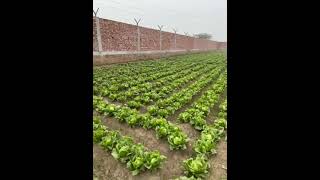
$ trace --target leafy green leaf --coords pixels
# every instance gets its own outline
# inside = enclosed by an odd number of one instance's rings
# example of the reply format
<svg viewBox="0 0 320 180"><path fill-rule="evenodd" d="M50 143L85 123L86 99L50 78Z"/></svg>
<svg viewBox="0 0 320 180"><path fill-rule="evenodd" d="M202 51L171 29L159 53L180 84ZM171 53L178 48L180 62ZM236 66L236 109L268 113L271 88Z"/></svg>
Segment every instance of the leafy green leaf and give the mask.
<svg viewBox="0 0 320 180"><path fill-rule="evenodd" d="M164 162L162 161L166 160L166 157L160 154L159 151L153 151L155 152L150 152L146 153L145 159L146 161L145 167L148 169L152 169L152 170L160 167L160 165Z"/></svg>
<svg viewBox="0 0 320 180"><path fill-rule="evenodd" d="M204 178L208 172L209 165L208 164L207 160L204 155L199 155L194 158L186 159L188 160L183 161L184 168L185 170L185 174L188 176L193 176L197 178Z"/></svg>

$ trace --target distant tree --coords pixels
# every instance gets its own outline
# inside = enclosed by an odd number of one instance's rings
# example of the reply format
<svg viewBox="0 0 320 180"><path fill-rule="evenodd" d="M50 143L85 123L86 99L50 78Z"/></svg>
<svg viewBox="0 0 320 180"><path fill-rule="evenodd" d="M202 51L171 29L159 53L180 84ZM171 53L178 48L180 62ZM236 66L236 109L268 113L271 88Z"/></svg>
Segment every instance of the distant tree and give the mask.
<svg viewBox="0 0 320 180"><path fill-rule="evenodd" d="M207 33L198 33L200 34L195 34L194 37L202 39L211 39L212 37L212 35Z"/></svg>

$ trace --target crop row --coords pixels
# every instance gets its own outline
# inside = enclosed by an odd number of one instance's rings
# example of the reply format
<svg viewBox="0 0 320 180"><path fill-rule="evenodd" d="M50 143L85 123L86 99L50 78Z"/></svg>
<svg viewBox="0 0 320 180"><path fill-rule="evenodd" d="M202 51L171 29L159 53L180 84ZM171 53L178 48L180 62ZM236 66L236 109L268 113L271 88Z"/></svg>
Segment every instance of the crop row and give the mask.
<svg viewBox="0 0 320 180"><path fill-rule="evenodd" d="M220 96L220 95L224 90L226 86L226 82L227 72L226 70L219 78L210 88L210 89L205 92L200 98L191 105L192 106L183 112L184 113L179 114L178 120L183 123L188 122L196 129L198 130L202 130L206 124L205 116L206 118L210 111L210 109L218 100Z"/></svg>
<svg viewBox="0 0 320 180"><path fill-rule="evenodd" d="M205 65L205 67L199 71L196 71L196 70L185 76L175 79L170 83L166 83L166 85L160 86L156 88L151 89L149 92L146 92L136 96L133 100L128 102L128 106L129 106L133 108L138 108L142 105L144 105L150 102L158 103L156 102L160 100L160 99L164 99L168 94L180 88L187 83L195 79L200 77L204 74L206 74L211 71L214 67L214 65ZM221 65L219 65L214 68L217 68Z"/></svg>
<svg viewBox="0 0 320 180"><path fill-rule="evenodd" d="M201 73L201 70L205 69L206 65L201 64L183 71L181 71L173 75L165 77L166 78L159 79L150 84L150 87L146 84L141 84L140 88L132 89L131 89L123 94L127 95L127 97L131 99L134 98L133 102L134 101L139 102L143 104L156 100L160 99L160 98L165 96L166 91L161 91L163 87L166 87L171 85L170 83L174 81L182 78L186 78L186 76L191 76L189 75L195 74L200 71ZM144 98L144 97L148 97L149 98Z"/></svg>
<svg viewBox="0 0 320 180"><path fill-rule="evenodd" d="M191 100L193 96L197 94L203 88L207 85L212 82L220 75L221 71L223 71L225 67L220 67L212 70L207 74L201 77L197 81L190 85L186 88L174 94L167 98L159 100L153 105L148 107L148 111L151 115L161 117L166 117L172 114L177 110L179 109Z"/></svg>
<svg viewBox="0 0 320 180"><path fill-rule="evenodd" d="M201 65L200 67L196 67L189 70L191 71L177 73L177 76L173 77L168 77L159 81L156 81L154 84L147 87L144 87L140 89L137 89L133 91L127 91L121 96L125 96L124 99L128 98L129 97L134 97L134 99L128 102L128 106L132 108L138 108L150 102L154 102L159 100L159 99L163 98L176 89L180 87L184 84L198 77L202 74L207 72L213 68L213 65L206 65L208 66ZM163 85L158 85L161 84Z"/></svg>
<svg viewBox="0 0 320 180"><path fill-rule="evenodd" d="M172 67L187 68L191 66L191 64L187 64L184 66L181 65L181 63L176 63L176 65L167 64L167 65L156 67L153 68L153 71L149 71L145 73L138 74L132 75L123 75L113 78L106 79L102 78L105 76L101 75L98 75L98 77L94 79L93 83L94 87L94 93L100 93L98 92L102 90L104 91L117 92L140 83L155 79L170 73L170 71Z"/></svg>
<svg viewBox="0 0 320 180"><path fill-rule="evenodd" d="M98 112L112 117L113 116L121 122L125 122L132 126L141 126L147 129L155 129L157 138L166 138L170 145L170 149L185 149L188 139L185 133L174 124L169 122L165 119L160 117L155 118L150 115L153 115L148 113L144 114L140 114L137 110L128 108L130 107L120 106L114 105L110 103L104 101L102 97L94 96L94 107L96 110ZM220 71L213 71L216 73L211 74L212 72L204 76L204 78L200 78L200 83L195 83L189 87L191 89L185 92L194 91L192 92L197 92L198 89L200 89L206 84L212 81L212 78L219 75ZM181 99L189 100L185 98ZM187 101L183 102L187 104ZM178 107L184 104L182 103ZM180 96L174 96L177 97L182 97Z"/></svg>
<svg viewBox="0 0 320 180"><path fill-rule="evenodd" d="M127 163L127 167L132 173L132 175L137 175L142 171L149 170L153 170L159 168L160 166L166 158L166 157L160 154L159 151L148 151L141 143L135 144L131 138L126 136L121 136L118 131L107 130L107 127L103 125L98 117L94 117L93 126L93 141L99 144L104 150L111 151L111 155L116 159L123 163Z"/></svg>
<svg viewBox="0 0 320 180"><path fill-rule="evenodd" d="M169 143L171 150L180 149L186 149L186 144L188 141L187 135L176 125L167 121L166 119L162 118L155 118L148 114L142 114L135 110L128 107L111 104L105 101L104 101L102 97L94 96L93 99L93 106L96 111L102 114L110 117L114 117L122 123L126 122L130 127L136 126L140 126L146 129L151 129L155 130L157 138L166 138Z"/></svg>
<svg viewBox="0 0 320 180"><path fill-rule="evenodd" d="M179 63L179 59L178 61L149 61L130 63L122 64L105 67L102 67L94 68L94 79L98 82L108 80L116 80L117 77L122 76L134 76L138 74L146 73L155 70L155 68L163 68L173 64Z"/></svg>
<svg viewBox="0 0 320 180"><path fill-rule="evenodd" d="M180 74L184 74L187 72L191 73L190 72L192 67L196 66L192 64L185 67L181 67L176 69L174 68L164 72L155 73L147 77L143 78L141 78L135 82L131 84L132 85L125 90L127 91L119 90L115 90L113 85L108 88L104 88L104 91L102 93L103 96L108 96L110 99L115 100L125 101L130 98L131 98L135 95L138 95L139 93L146 92L150 91L151 89L161 85L169 79L177 78L182 75ZM197 65L196 70L200 69ZM180 73L176 73L179 72L180 70ZM123 84L120 85L123 86ZM151 80L152 82L149 81Z"/></svg>
<svg viewBox="0 0 320 180"><path fill-rule="evenodd" d="M147 67L139 66L133 66L135 67L123 66L125 67L129 67L125 72L126 73L113 73L112 69L111 68L100 70L94 70L93 83L93 85L98 87L103 86L107 86L113 84L125 82L129 80L133 80L131 79L139 75L143 77L144 76L148 76L152 74L156 71L160 71L164 70L173 65L177 64L181 64L183 62L171 62L163 63L156 66Z"/></svg>
<svg viewBox="0 0 320 180"><path fill-rule="evenodd" d="M206 57L204 55L198 56L200 55L185 55L187 56L170 57L159 60L150 61L134 62L131 63L129 62L125 64L120 64L114 65L110 67L110 66L104 67L106 66L98 67L94 68L94 77L98 77L102 79L109 79L124 75L135 76L133 75L144 73L151 71L154 71L154 68L157 67L161 66L165 66L168 64L177 63L181 61L188 61L188 60L193 58L194 57Z"/></svg>
<svg viewBox="0 0 320 180"><path fill-rule="evenodd" d="M176 179L177 180L197 180L205 178L211 165L208 163L208 159L212 154L216 154L216 148L217 144L224 135L227 128L227 102L226 100L219 106L220 110L217 118L212 125L206 125L201 133L200 138L194 143L193 148L196 153L195 157L190 158L184 161L183 162L184 174L187 175Z"/></svg>
<svg viewBox="0 0 320 180"><path fill-rule="evenodd" d="M107 89L112 93L116 93L129 88L129 89L133 87L139 87L140 84L143 83L156 80L170 75L174 74L178 71L182 71L183 70L188 69L194 66L193 62L189 64L179 64L173 65L169 67L162 70L157 70L153 72L150 72L150 74L141 74L134 76L122 76L117 78L118 81L121 81L117 83L112 83L110 87Z"/></svg>
<svg viewBox="0 0 320 180"><path fill-rule="evenodd" d="M99 85L95 91L102 91L104 96L115 96L115 97L124 90L141 89L141 88L151 86L150 81L158 80L159 79L172 75L176 74L176 72L183 71L191 68L197 65L199 63L189 62L191 63L182 62L181 63L175 64L161 70L157 69L156 69L152 72L150 72L133 76L125 76L123 75L119 77L115 80L105 80L104 82L100 82ZM213 63L208 60L206 61L201 61L202 63L207 62L208 64Z"/></svg>
<svg viewBox="0 0 320 180"><path fill-rule="evenodd" d="M146 72L142 73L132 73L122 74L118 76L114 77L108 77L109 74L110 76L110 72L106 70L107 71L95 71L94 74L94 84L95 88L100 88L105 87L104 90L107 88L108 91L112 91L112 92L124 89L140 83L145 82L149 80L152 80L157 77L155 73L158 73L165 72L171 69L177 69L185 68L193 66L197 63L202 63L207 62L209 61L203 61L203 59L199 59L199 60L200 61L195 63L191 58L192 61L188 60L182 61L183 60L177 61L168 61L170 62L165 61L165 62L158 66L152 66L151 71L150 69L149 71L150 67L139 67L137 68L144 69L144 68L148 69ZM97 93L97 90L93 91Z"/></svg>
<svg viewBox="0 0 320 180"><path fill-rule="evenodd" d="M156 66L147 67L143 66L134 66L134 68L141 69L139 73L132 72L128 73L118 74L118 76L110 77L113 71L109 69L104 68L103 70L99 69L94 71L94 78L93 82L94 88L94 93L97 95L101 87L104 91L106 89L109 91L120 90L142 82L146 82L143 78L150 78L152 80L151 76L153 76L161 71L164 71L177 68L182 68L186 66L191 65L211 63L216 63L215 59L222 59L217 55L213 56L213 55L200 55L186 59L181 59L178 61L160 61L160 64Z"/></svg>
<svg viewBox="0 0 320 180"><path fill-rule="evenodd" d="M152 111L151 113L141 114L136 110L128 107L115 105L104 101L102 97L94 96L94 107L96 111L109 116L113 116L121 122L125 122L132 126L141 126L147 129L155 129L157 138L166 138L170 145L170 149L185 149L188 139L185 133L174 124L169 122L165 119L161 117L153 117L157 111ZM180 96L173 96L177 99L170 99L174 103L180 100L179 98L184 99L184 102L180 101L179 105L176 110L189 101L195 93L205 85L210 82L216 77L220 74L221 69L215 69L207 75L205 75L192 85L185 90L183 90L177 93ZM185 94L188 98L182 98ZM159 109L159 114L161 113L161 109ZM191 91L192 93L187 93Z"/></svg>

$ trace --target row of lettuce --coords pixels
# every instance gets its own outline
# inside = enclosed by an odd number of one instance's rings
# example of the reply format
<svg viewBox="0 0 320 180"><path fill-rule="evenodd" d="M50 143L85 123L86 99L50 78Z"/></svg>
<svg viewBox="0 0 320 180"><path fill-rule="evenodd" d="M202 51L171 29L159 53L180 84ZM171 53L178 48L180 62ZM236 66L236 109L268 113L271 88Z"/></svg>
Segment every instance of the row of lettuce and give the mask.
<svg viewBox="0 0 320 180"><path fill-rule="evenodd" d="M149 113L143 114L139 113L137 110L129 108L124 106L116 105L106 102L102 97L94 96L93 99L93 106L96 111L103 115L109 116L110 117L114 117L118 120L123 123L127 123L131 127L135 126L139 126L147 129L151 129L155 130L157 138L166 138L169 143L171 150L180 149L186 149L186 145L188 141L187 135L176 125L170 122L163 118L158 118L152 117Z"/></svg>
<svg viewBox="0 0 320 180"><path fill-rule="evenodd" d="M177 61L168 61L170 62L163 61L164 66L152 67L153 71L148 71L145 73L138 74L134 73L126 73L113 78L107 78L110 72L108 71L99 71L94 73L94 94L100 96L107 97L114 101L123 101L121 102L132 100L129 104L145 104L164 97L171 90L195 78L201 74L208 73L209 69L224 64L224 59L221 55L203 54L205 55L192 56L188 59ZM147 67L142 66L139 68L143 69ZM142 106L133 105L133 107L138 107ZM178 82L177 80L181 78L184 78ZM188 76L188 79L183 77Z"/></svg>
<svg viewBox="0 0 320 180"><path fill-rule="evenodd" d="M224 134L227 127L227 120L226 122L227 114L227 103L225 100L220 106L220 112L218 113L218 117L215 121L213 125L204 124L202 130L200 138L194 143L193 148L194 152L196 152L196 156L187 160L183 162L186 176L180 177L180 179L201 179L205 177L207 173L209 168L208 159L209 155L216 153L215 149L218 141ZM137 122L147 125L142 127L149 128L154 128L157 133L157 137L160 138L164 137L167 133L167 128L165 128L166 124L175 125L162 118L153 118L147 114L148 118L144 119L146 116L142 114L138 114ZM110 112L113 116L117 116L117 112L122 112L117 109L122 107L110 104L105 104L106 102L101 98L96 101L100 101L100 106L103 104L107 105L103 107L107 110L103 113L106 115L110 115ZM174 137L168 138L170 145L174 146L182 143L176 143L182 140ZM212 91L218 94L221 92L220 88L215 88L220 86L215 85L212 90L210 89L206 92L210 92ZM209 99L208 94L213 95L210 97L215 97L214 93L204 93L203 97L207 97ZM121 119L121 116L118 115L117 119ZM124 107L123 108L130 110L130 108ZM122 118L123 122L127 120ZM168 129L176 129L172 127ZM144 121L150 118L147 122ZM171 148L174 149L181 149L179 148ZM199 101L202 99L200 97ZM196 100L195 104L198 102ZM96 105L95 107L99 109ZM133 118L128 118L129 120ZM216 102L216 98L214 98ZM126 123L130 123L130 121Z"/></svg>
<svg viewBox="0 0 320 180"><path fill-rule="evenodd" d="M129 88L125 91L122 91L118 93L108 92L104 91L102 95L110 98L111 100L116 101L125 102L123 101L136 102L141 104L146 104L157 100L164 97L175 89L202 74L207 72L213 68L213 65L207 65L202 64L198 65L194 65L191 67L182 71L178 70L173 70L174 74L161 77L163 78L156 79L151 82L146 82L133 87ZM134 108L139 108L138 106Z"/></svg>
<svg viewBox="0 0 320 180"><path fill-rule="evenodd" d="M193 148L195 153L192 157L188 159L183 161L183 165L184 171L185 176L179 177L174 180L201 180L206 178L208 174L210 166L209 161L209 157L217 153L216 150L217 145L221 138L225 136L227 128L227 101L226 101L220 105L220 111L218 117L212 125L205 125L199 139L194 143Z"/></svg>
<svg viewBox="0 0 320 180"><path fill-rule="evenodd" d="M143 63L138 63L128 64L124 65L119 68L114 68L117 72L113 71L112 67L105 68L95 69L94 70L93 82L94 88L103 88L104 90L108 90L114 92L126 89L127 88L136 85L139 83L156 78L159 74L169 72L173 69L181 69L189 67L195 63L187 59L184 60L181 58L174 61L147 61ZM144 66L144 64L149 64L148 66ZM122 69L126 69L123 72Z"/></svg>
<svg viewBox="0 0 320 180"><path fill-rule="evenodd" d="M99 69L95 75L93 105L95 110L102 115L113 117L123 123L127 123L131 127L138 126L148 129L153 129L156 133L157 138L167 139L171 150L186 149L186 145L189 140L187 136L177 125L166 120L168 116L173 114L179 109L188 103L197 94L205 87L213 83L206 92L185 111L179 114L178 119L181 123L189 123L202 133L200 137L193 145L194 156L184 161L183 164L185 175L176 179L201 179L205 178L209 168L208 159L211 155L216 153L216 145L220 138L224 136L227 125L227 101L223 102L219 107L220 111L217 118L212 125L208 125L205 120L213 106L217 103L221 94L226 88L226 82L227 73L225 69L224 55L219 55L205 54L196 64L193 56L185 60L181 59L177 61L151 62L141 63L138 67L130 64L120 67L124 71L115 71L119 73L115 75L106 72L105 69ZM159 152L155 153L154 166L150 166L150 162L146 159L150 158L149 153L142 153L145 149L141 144L135 145L131 138L120 136L118 132L108 130L102 125L100 120L94 119L94 142L98 143L107 150L112 151L112 155L117 159L127 164L133 175L137 174L141 171L158 168L165 159ZM148 107L147 113L141 113L136 109L151 102L155 104ZM183 89L173 94L170 93L197 77L197 80ZM109 102L102 97L107 97L114 101L130 101L120 106ZM128 148L121 149L126 143L133 148ZM118 142L124 142L116 146L119 143L111 143L113 139ZM110 142L113 146L107 146ZM211 61L213 56L214 61Z"/></svg>
<svg viewBox="0 0 320 180"><path fill-rule="evenodd" d="M135 144L130 137L122 136L117 131L107 130L106 126L102 125L101 120L97 117L95 117L93 123L93 141L100 144L105 150L110 151L113 157L123 163L127 163L127 168L131 171L133 175L137 175L140 171L158 169L166 158L157 151L149 152L142 144ZM225 101L220 106L220 110L218 117L212 125L206 125L201 133L200 137L193 146L196 155L193 157L188 159L183 162L185 176L180 177L175 180L190 179L201 179L205 178L209 168L208 158L216 152L215 148L220 139L224 136L227 128L227 102Z"/></svg>
<svg viewBox="0 0 320 180"><path fill-rule="evenodd" d="M210 167L208 160L211 155L216 154L216 150L217 144L221 138L225 136L227 128L227 101L224 101L220 106L220 111L217 118L212 125L205 125L199 139L195 143L193 147L195 152L196 152L194 156L184 161L183 162L184 174L186 175L175 179L176 180L200 180L206 178Z"/></svg>
<svg viewBox="0 0 320 180"><path fill-rule="evenodd" d="M147 61L130 62L123 64L116 64L109 66L102 66L94 67L94 74L93 78L94 82L99 83L97 84L102 83L106 81L118 82L122 80L129 80L124 78L119 79L119 77L124 76L129 77L133 77L140 74L151 74L155 72L155 70L166 68L177 63L181 62L185 62L194 57L198 57L200 56L198 55L184 55L182 56L172 57L162 58L161 60ZM202 55L199 57L203 57L203 55Z"/></svg>
<svg viewBox="0 0 320 180"><path fill-rule="evenodd" d="M145 82L129 88L125 91L121 91L116 93L109 91L111 90L106 90L101 93L101 95L109 98L114 101L118 101L122 102L129 101L134 101L142 104L146 104L155 100L162 98L167 94L175 87L177 87L189 81L194 79L198 76L211 70L215 65L207 65L209 66L201 65L193 65L191 68L182 70L183 71L177 70L172 70L174 74L169 75L165 75L160 78Z"/></svg>
<svg viewBox="0 0 320 180"><path fill-rule="evenodd" d="M139 126L148 129L155 129L157 138L166 138L172 150L177 149L186 149L186 145L188 141L187 135L175 124L169 122L164 118L173 113L191 100L193 96L199 92L202 88L213 81L220 74L221 68L219 69L214 69L211 73L204 75L199 79L195 82L186 88L165 99L160 101L154 106L149 107L147 113L143 114L136 110L126 106L115 105L106 101L103 97L97 96L93 96L93 105L95 110L101 114L106 115L110 117L114 117L121 122L125 122L131 126ZM217 84L221 84L220 80L218 80Z"/></svg>
<svg viewBox="0 0 320 180"><path fill-rule="evenodd" d="M151 115L156 116L163 117L165 118L172 114L186 104L191 101L194 96L200 92L203 88L211 83L216 82L217 78L220 76L223 71L225 67L224 66L220 66L216 68L203 75L193 83L187 87L173 94L171 94L171 96L167 98L158 100L154 105L148 107L148 111Z"/></svg>
<svg viewBox="0 0 320 180"><path fill-rule="evenodd" d="M208 158L213 154L216 154L216 146L220 139L225 135L225 131L227 128L227 100L225 99L219 106L219 111L217 117L212 125L207 125L206 119L214 105L218 103L220 97L227 87L227 71L225 71L213 85L209 87L207 91L187 109L183 112L179 114L178 119L181 123L189 123L197 130L201 131L201 135L199 139L193 144L194 156L182 162L185 176L177 178L177 180L181 180L186 179L186 180L203 179L207 176L208 171L210 167L208 162Z"/></svg>
<svg viewBox="0 0 320 180"><path fill-rule="evenodd" d="M227 77L227 71L225 71L214 84L210 86L208 90L197 100L192 104L190 108L179 114L178 120L183 123L189 122L195 129L199 130L203 130L206 124L206 120L205 119L208 115L210 111L210 110L218 101L220 96L224 91L226 87L227 83L226 79Z"/></svg>
<svg viewBox="0 0 320 180"><path fill-rule="evenodd" d="M140 171L158 169L166 158L157 151L148 151L140 144L135 144L130 137L122 136L117 131L107 130L106 126L102 125L101 120L97 117L95 117L93 123L93 141L100 144L105 150L110 151L113 157L123 163L127 163L127 168L131 171L133 175L137 175ZM225 134L227 127L227 101L224 101L220 106L220 111L217 118L212 125L205 125L199 139L193 144L193 149L196 153L194 157L188 159L183 162L185 176L180 177L175 180L190 179L188 180L197 179L201 179L205 178L210 167L208 159L211 155L216 153L216 146L219 141Z"/></svg>
<svg viewBox="0 0 320 180"><path fill-rule="evenodd" d="M101 146L105 150L111 152L111 155L122 163L126 163L127 167L132 173L132 175L136 175L143 171L156 169L160 167L162 163L166 160L165 156L160 154L159 151L150 151L141 144L140 143L136 144L131 137L123 136L117 131L109 130L101 123L101 119L98 117L94 117L93 124L93 141Z"/></svg>

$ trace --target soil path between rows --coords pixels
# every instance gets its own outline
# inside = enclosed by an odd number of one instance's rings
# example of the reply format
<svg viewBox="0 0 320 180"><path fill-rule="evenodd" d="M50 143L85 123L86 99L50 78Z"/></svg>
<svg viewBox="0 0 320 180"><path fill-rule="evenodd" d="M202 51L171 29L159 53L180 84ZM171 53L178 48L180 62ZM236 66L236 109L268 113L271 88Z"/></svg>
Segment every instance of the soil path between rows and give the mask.
<svg viewBox="0 0 320 180"><path fill-rule="evenodd" d="M226 171L227 165L227 143L224 138L222 138L217 147L217 152L216 156L210 158L209 162L210 166L210 167L209 171L207 180L226 180L227 178L227 169Z"/></svg>
<svg viewBox="0 0 320 180"><path fill-rule="evenodd" d="M167 158L161 169L157 170L154 172L147 171L140 174L136 176L132 176L130 172L125 165L120 163L111 156L110 152L105 151L98 145L94 145L93 149L94 157L94 175L100 179L106 180L109 179L127 179L138 180L161 179L166 180L171 178L180 176L183 172L182 173L181 162L191 156L193 152L191 148L192 143L199 137L199 133L195 131L192 127L187 124L181 125L180 128L187 134L190 139L186 150L170 150L169 145L166 139L157 139L154 130L147 130L140 127L136 127L132 128L125 123L121 123L114 118L104 117L102 119L103 124L113 130L117 130L123 135L132 137L135 143L140 143L150 150L159 150L161 154L165 155Z"/></svg>

